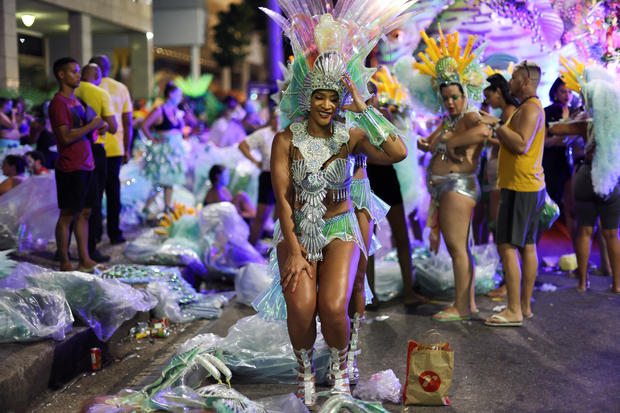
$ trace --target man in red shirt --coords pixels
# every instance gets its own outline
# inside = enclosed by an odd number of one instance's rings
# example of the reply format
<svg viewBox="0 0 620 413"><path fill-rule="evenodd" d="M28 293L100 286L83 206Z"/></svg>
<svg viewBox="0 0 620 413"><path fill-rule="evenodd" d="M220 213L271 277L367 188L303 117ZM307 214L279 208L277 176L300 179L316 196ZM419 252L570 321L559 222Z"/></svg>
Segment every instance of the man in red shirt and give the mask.
<svg viewBox="0 0 620 413"><path fill-rule="evenodd" d="M87 111L74 96L74 90L78 87L80 80L80 66L74 58L66 57L56 61L53 66L53 72L59 84L59 90L51 101L49 109L50 121L56 138L59 156L57 160L55 173L58 203L60 212L55 231L61 271L73 271L68 255L69 229L72 222L74 222L74 231L78 245L79 263L78 270L92 272L96 264L89 256L87 248L88 228L88 220L96 195L92 184L94 163L91 147L91 132L104 126L104 122L91 111Z"/></svg>

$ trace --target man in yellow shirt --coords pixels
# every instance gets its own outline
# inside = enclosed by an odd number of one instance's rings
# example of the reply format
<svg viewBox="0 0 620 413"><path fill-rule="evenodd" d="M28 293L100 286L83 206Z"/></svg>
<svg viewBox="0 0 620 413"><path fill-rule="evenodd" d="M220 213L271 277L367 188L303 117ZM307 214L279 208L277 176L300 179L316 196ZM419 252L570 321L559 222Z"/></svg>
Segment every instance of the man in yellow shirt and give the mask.
<svg viewBox="0 0 620 413"><path fill-rule="evenodd" d="M130 93L124 84L109 77L110 64L108 58L104 55L98 55L90 59L90 63L94 63L101 69L102 77L100 87L108 92L112 100L118 128L115 133L106 133L105 148L107 160L107 176L105 189L107 204L107 233L111 244L118 244L126 241L119 226L119 219L121 210L120 189L120 181L119 177L121 165L130 159L131 144L133 135L132 114L133 109Z"/></svg>
<svg viewBox="0 0 620 413"><path fill-rule="evenodd" d="M492 326L521 326L523 319L534 317L531 308L531 300L538 267L538 262L535 239L545 196L545 181L542 165L545 131L545 116L543 108L536 94L541 75L541 69L533 62L524 61L515 67L510 84L511 93L519 99L520 104L504 126L498 119L484 115L482 120L494 129L500 142L500 148L498 160L498 186L501 190L501 198L498 212L495 239L502 262L506 280L508 305L505 310L487 319L485 324ZM521 268L519 264L518 251L521 257Z"/></svg>
<svg viewBox="0 0 620 413"><path fill-rule="evenodd" d="M110 257L102 254L96 250L96 245L101 239L103 230L102 227L102 197L105 186L107 164L105 148L105 135L99 135L96 141L92 146L92 151L95 163L95 177L94 181L97 186L96 197L89 220L88 245L89 256L96 262L103 262L108 261ZM110 95L104 90L97 86L101 81L101 72L98 66L94 64L88 64L82 70L82 76L80 84L75 91L75 96L88 106L107 123L109 132L114 133L117 129L117 123L114 115L114 111Z"/></svg>

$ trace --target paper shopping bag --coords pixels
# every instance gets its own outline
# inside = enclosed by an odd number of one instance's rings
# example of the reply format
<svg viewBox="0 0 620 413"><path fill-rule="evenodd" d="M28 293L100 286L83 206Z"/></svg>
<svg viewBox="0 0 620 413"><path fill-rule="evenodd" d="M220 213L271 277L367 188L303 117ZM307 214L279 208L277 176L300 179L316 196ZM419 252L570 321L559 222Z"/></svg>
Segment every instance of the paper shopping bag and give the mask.
<svg viewBox="0 0 620 413"><path fill-rule="evenodd" d="M407 373L405 385L403 391L403 404L444 405L449 405L448 392L453 378L454 362L454 353L447 342L432 345L419 343L410 340L408 345L407 362Z"/></svg>

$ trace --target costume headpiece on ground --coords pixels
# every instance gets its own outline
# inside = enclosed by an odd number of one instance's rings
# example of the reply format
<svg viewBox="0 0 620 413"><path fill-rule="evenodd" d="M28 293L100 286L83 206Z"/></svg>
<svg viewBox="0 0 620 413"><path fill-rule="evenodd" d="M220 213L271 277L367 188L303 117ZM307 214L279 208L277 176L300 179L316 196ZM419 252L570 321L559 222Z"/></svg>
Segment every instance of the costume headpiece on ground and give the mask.
<svg viewBox="0 0 620 413"><path fill-rule="evenodd" d="M291 80L280 101L280 109L283 116L281 123L285 127L296 119L309 113L310 105L310 97L315 90L323 89L336 91L340 97L339 108L351 102L348 90L341 79L346 72L356 84L363 98L366 99L370 97L366 86L375 70L364 66L365 59L382 35L398 27L411 16L407 11L416 0L339 0L335 7L331 0L277 0L287 19L269 9L261 8L267 15L277 22L291 42L294 54L294 62L291 68Z"/></svg>
<svg viewBox="0 0 620 413"><path fill-rule="evenodd" d="M439 23L438 25L440 39L438 45L434 38L429 38L425 32L420 32L427 46L425 52L418 53L421 63L410 57L401 59L396 63L395 72L398 77L409 89L411 96L429 110L435 113L441 109L441 99L440 90L442 86L452 84L459 84L469 102L482 101L482 91L487 85L482 68L478 61L484 46L479 47L473 51L475 36L470 35L464 52L459 45L459 32L444 36Z"/></svg>
<svg viewBox="0 0 620 413"><path fill-rule="evenodd" d="M588 135L593 133L596 148L592 164L592 180L594 191L601 196L606 196L614 189L620 178L620 133L620 88L615 84L612 76L603 68L593 64L588 66L574 59L568 60L562 56L561 64L566 70L560 70L562 79L568 88L582 95L586 111L592 120L589 126ZM588 143L591 144L591 136L588 137Z"/></svg>

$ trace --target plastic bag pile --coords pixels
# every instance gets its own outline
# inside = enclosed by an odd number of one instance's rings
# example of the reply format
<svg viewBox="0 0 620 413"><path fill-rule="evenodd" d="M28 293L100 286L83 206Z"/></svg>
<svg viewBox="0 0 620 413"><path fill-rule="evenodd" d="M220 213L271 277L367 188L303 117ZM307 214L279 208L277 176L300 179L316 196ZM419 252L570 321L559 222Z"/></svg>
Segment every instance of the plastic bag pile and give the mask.
<svg viewBox="0 0 620 413"><path fill-rule="evenodd" d="M226 337L221 337L211 333L198 335L187 341L179 347L176 354L181 354L199 346L203 349L215 349L221 352L225 363L230 369L235 377L242 381L269 383L297 383L297 376L294 370L298 367L289 338L287 328L285 323L265 321L256 314L239 320L230 328ZM318 383L323 381L328 367L329 355L328 348L318 327L319 332L315 343L314 360Z"/></svg>
<svg viewBox="0 0 620 413"><path fill-rule="evenodd" d="M103 279L95 275L79 272L61 272L53 271L27 263L20 263L10 275L0 281L0 291L23 290L19 293L8 294L7 299L17 300L16 294L21 294L22 303L29 296L29 304L21 307L29 315L22 315L19 321L24 334L1 336L3 340L19 341L30 340L34 337L28 325L34 325L33 317L37 317L41 325L55 324L58 328L53 332L49 331L47 335L61 334L61 329L65 327L46 318L50 307L57 309L65 308L58 301L63 298L71 309L72 313L81 321L92 328L96 336L102 341L107 341L122 323L134 317L137 312L146 312L156 306L158 300L149 292L137 289L113 279ZM33 299L33 288L47 292L47 295L40 295ZM16 327L11 327L2 332L7 334L16 331ZM43 308L47 309L43 312L33 312Z"/></svg>
<svg viewBox="0 0 620 413"><path fill-rule="evenodd" d="M54 173L28 177L24 182L0 197L0 249L17 248L21 250L28 249L45 249L49 240L54 240L54 233L59 211L57 203L56 187Z"/></svg>
<svg viewBox="0 0 620 413"><path fill-rule="evenodd" d="M427 296L439 296L454 297L454 277L452 267L452 259L442 243L437 254L431 254L427 248L423 247L415 249L413 253L413 263L416 269L416 281L420 286L422 293ZM481 245L473 246L471 250L475 261L474 269L475 273L475 294L484 294L495 288L495 282L494 277L500 262L495 244L485 244Z"/></svg>

